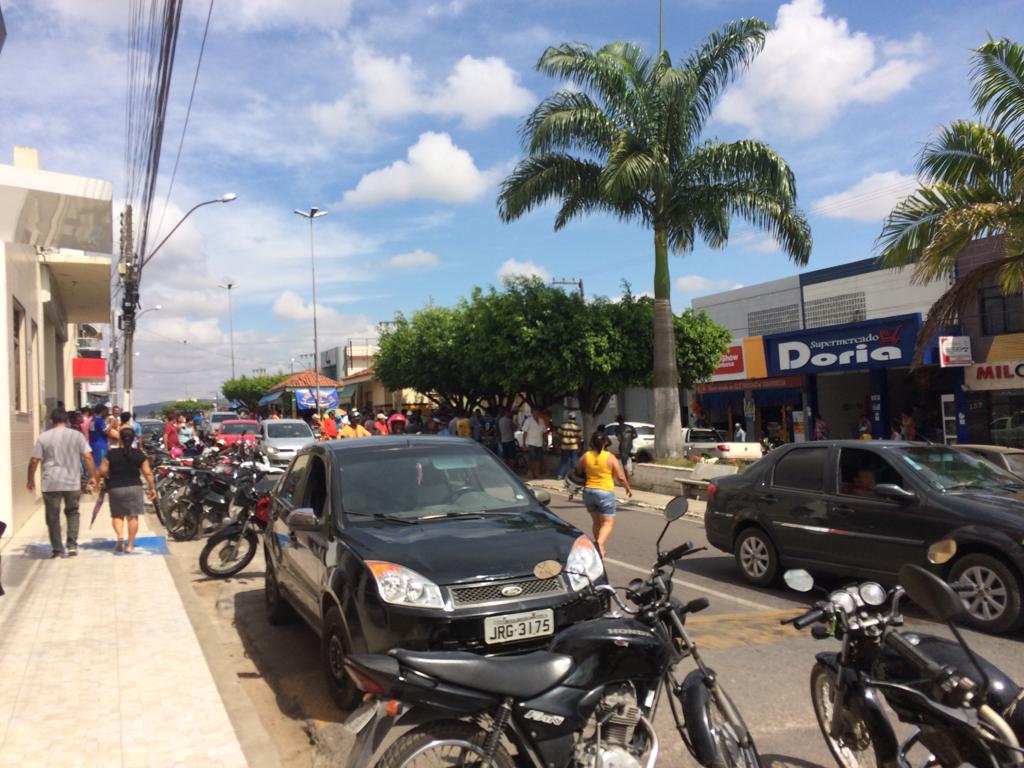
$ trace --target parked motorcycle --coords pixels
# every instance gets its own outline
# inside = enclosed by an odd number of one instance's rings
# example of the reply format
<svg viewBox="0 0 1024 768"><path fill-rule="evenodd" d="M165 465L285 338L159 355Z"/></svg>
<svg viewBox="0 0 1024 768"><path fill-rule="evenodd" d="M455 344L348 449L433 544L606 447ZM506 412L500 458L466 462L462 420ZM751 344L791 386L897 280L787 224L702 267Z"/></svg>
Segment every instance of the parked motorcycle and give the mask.
<svg viewBox="0 0 1024 768"><path fill-rule="evenodd" d="M685 629L686 616L709 607L705 597L684 604L671 595L676 560L700 550L687 543L659 554L648 579L636 579L627 588L628 606L611 586L590 584L590 589L611 595L620 611L571 626L554 637L547 650L516 656L485 657L463 652L419 652L397 649L386 655L351 655L344 660L347 672L369 700L345 723L358 734L347 765L366 768L394 726L416 726L387 748L377 765L385 768L411 767L423 764L595 768L653 768L660 748L652 722L663 697L667 698L680 735L691 754L704 766L760 766L758 754L744 721ZM671 522L685 514L687 501L679 497L669 504L659 546ZM676 675L677 664L688 657L697 665L681 682ZM548 560L536 566L546 579L560 572L560 564ZM515 760L504 744L512 744Z"/></svg>
<svg viewBox="0 0 1024 768"><path fill-rule="evenodd" d="M240 572L253 560L259 545L259 534L267 529L271 504L269 495L277 481L277 477L264 477L262 472L252 469L241 471L234 496L234 504L239 509L233 521L209 537L199 557L199 565L204 574L212 578L227 578Z"/></svg>
<svg viewBox="0 0 1024 768"><path fill-rule="evenodd" d="M815 639L835 638L844 643L840 652L819 653L810 677L811 698L819 726L833 757L842 768L869 766L909 767L908 752L918 743L932 754L926 765L992 767L1024 764L1020 742L1024 737L1024 707L1019 706L1024 693L1005 673L972 651L954 623L965 617L964 603L955 588L919 565L904 565L899 572L899 585L890 591L871 581L833 592L802 615L783 621L801 629L811 625ZM934 619L947 623L956 641L926 634L896 631L905 622L899 606L906 595ZM901 721L918 726L916 731L900 744L882 705L882 697ZM945 540L929 549L929 559L936 564L949 561L955 553L955 542ZM806 571L788 571L786 583L799 591L811 591L814 581Z"/></svg>

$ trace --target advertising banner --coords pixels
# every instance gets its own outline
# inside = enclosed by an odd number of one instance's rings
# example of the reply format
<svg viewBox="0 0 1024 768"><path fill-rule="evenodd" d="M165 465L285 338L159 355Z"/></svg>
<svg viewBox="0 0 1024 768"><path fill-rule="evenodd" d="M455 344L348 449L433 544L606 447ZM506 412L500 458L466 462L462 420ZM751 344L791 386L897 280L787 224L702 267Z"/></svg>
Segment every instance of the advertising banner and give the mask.
<svg viewBox="0 0 1024 768"><path fill-rule="evenodd" d="M960 367L973 365L971 341L970 336L939 336L939 343L940 363L941 367Z"/></svg>
<svg viewBox="0 0 1024 768"><path fill-rule="evenodd" d="M744 357L742 344L736 344L729 347L721 356L719 364L715 370L713 376L713 380L718 377L723 376L733 376L744 373Z"/></svg>
<svg viewBox="0 0 1024 768"><path fill-rule="evenodd" d="M315 389L309 389L295 389L294 394L296 401L296 408L300 410L315 410ZM339 404L338 394L336 389L323 387L319 390L320 402L320 408L336 408Z"/></svg>
<svg viewBox="0 0 1024 768"><path fill-rule="evenodd" d="M989 363L981 363L967 367L964 372L964 379L966 388L973 391L1002 390L1024 388L1024 360L1013 360Z"/></svg>
<svg viewBox="0 0 1024 768"><path fill-rule="evenodd" d="M910 367L921 320L919 313L835 326L764 336L769 376L780 376L892 367Z"/></svg>

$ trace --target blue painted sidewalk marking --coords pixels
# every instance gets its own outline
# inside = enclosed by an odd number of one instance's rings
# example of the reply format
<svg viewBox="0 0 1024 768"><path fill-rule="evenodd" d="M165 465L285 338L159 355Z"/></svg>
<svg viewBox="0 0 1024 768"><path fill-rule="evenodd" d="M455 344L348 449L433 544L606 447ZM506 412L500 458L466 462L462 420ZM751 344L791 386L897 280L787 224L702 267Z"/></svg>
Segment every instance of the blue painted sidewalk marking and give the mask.
<svg viewBox="0 0 1024 768"><path fill-rule="evenodd" d="M78 547L79 556L133 556L137 555L156 556L166 556L170 555L166 536L148 536L135 538L135 548L132 553L119 553L114 551L116 541L113 539L95 540L79 542ZM28 544L23 552L25 556L36 559L45 559L50 557L52 551L49 542Z"/></svg>

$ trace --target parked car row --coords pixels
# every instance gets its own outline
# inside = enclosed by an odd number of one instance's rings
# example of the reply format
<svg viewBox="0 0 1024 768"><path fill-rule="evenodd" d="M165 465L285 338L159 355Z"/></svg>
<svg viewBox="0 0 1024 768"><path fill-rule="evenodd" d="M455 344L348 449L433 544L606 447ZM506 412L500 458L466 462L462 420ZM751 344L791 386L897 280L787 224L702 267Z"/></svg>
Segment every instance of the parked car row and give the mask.
<svg viewBox="0 0 1024 768"><path fill-rule="evenodd" d="M717 430L709 428L682 428L685 455L728 460L757 461L763 454L761 444L754 442L727 441ZM635 429L636 435L633 445L632 455L635 460L642 463L651 461L654 456L655 428L653 424L641 422L623 422ZM611 441L610 451L617 453L619 442L619 426L616 422L606 425L604 429Z"/></svg>

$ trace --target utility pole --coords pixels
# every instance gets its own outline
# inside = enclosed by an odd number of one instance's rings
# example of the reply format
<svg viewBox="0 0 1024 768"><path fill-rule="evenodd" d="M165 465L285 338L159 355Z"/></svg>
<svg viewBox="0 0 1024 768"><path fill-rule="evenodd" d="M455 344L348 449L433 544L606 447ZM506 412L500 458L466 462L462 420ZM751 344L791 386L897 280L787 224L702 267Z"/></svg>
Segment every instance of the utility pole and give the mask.
<svg viewBox="0 0 1024 768"><path fill-rule="evenodd" d="M230 344L231 354L231 378L235 380L235 355L233 333L233 318L232 295L232 291L237 285L231 282L226 283L228 284L217 286L228 290L229 314Z"/></svg>
<svg viewBox="0 0 1024 768"><path fill-rule="evenodd" d="M663 22L664 0L659 0L659 12L658 35L659 58L663 50Z"/></svg>
<svg viewBox="0 0 1024 768"><path fill-rule="evenodd" d="M138 274L135 258L133 240L132 206L128 203L122 216L121 243L121 255L123 268L122 279L123 290L122 301L122 328L124 352L122 356L124 397L122 406L123 410L131 412L133 407L132 391L133 387L133 368L134 364L133 341L135 327L136 311L139 305L139 295Z"/></svg>
<svg viewBox="0 0 1024 768"><path fill-rule="evenodd" d="M560 278L551 280L551 285L556 285L575 286L578 290L581 301L585 300L583 280L582 278Z"/></svg>

